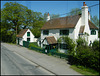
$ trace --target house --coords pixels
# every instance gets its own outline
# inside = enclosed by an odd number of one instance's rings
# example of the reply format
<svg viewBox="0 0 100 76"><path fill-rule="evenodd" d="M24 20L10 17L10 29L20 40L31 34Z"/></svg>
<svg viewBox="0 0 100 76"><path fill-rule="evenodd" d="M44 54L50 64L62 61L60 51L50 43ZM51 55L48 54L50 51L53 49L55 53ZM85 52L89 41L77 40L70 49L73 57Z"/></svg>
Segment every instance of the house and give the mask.
<svg viewBox="0 0 100 76"><path fill-rule="evenodd" d="M22 45L22 47L24 43L22 42L27 41L32 42L36 42L36 41L35 37L29 29L22 29L17 36L17 43L18 45Z"/></svg>
<svg viewBox="0 0 100 76"><path fill-rule="evenodd" d="M45 45L51 45L46 43L52 39L46 39L52 36L54 40L55 38L56 42L61 36L68 36L75 41L76 41L76 38L77 40L79 36L84 37L88 43L89 44L95 40L98 39L98 28L91 22L90 18L90 14L88 10L88 7L85 3L84 1L82 8L82 14L70 16L57 18L56 19L52 19L50 20L49 12L48 14L47 21L43 26L41 29L41 47L43 47ZM61 47L61 51L60 49L61 52L66 52L66 50L63 50L67 48L65 45L65 44L62 43L60 47Z"/></svg>

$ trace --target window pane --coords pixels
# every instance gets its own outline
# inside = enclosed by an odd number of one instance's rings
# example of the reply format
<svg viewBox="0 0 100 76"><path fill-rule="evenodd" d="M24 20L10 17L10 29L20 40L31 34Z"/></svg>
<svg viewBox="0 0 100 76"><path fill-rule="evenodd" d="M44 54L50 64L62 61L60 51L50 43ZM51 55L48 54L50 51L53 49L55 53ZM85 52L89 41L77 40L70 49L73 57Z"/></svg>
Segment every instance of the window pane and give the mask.
<svg viewBox="0 0 100 76"><path fill-rule="evenodd" d="M27 38L27 41L30 41L30 38Z"/></svg>
<svg viewBox="0 0 100 76"><path fill-rule="evenodd" d="M27 36L30 36L30 32L27 32Z"/></svg>
<svg viewBox="0 0 100 76"><path fill-rule="evenodd" d="M95 30L91 30L91 35L96 35L96 31Z"/></svg>
<svg viewBox="0 0 100 76"><path fill-rule="evenodd" d="M48 35L49 34L49 30L43 30L43 35Z"/></svg>
<svg viewBox="0 0 100 76"><path fill-rule="evenodd" d="M69 35L69 30L60 30L60 35Z"/></svg>

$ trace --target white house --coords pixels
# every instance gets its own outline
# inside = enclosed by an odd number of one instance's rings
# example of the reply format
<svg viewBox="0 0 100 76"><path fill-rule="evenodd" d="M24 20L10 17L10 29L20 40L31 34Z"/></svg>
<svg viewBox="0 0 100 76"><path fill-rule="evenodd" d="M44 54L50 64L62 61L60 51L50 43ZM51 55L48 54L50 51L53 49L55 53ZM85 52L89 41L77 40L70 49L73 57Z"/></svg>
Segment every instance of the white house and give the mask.
<svg viewBox="0 0 100 76"><path fill-rule="evenodd" d="M23 45L23 41L36 42L36 40L34 36L30 30L28 29L22 29L17 36L17 44L19 45Z"/></svg>
<svg viewBox="0 0 100 76"><path fill-rule="evenodd" d="M44 41L44 40L46 37L50 37L53 36L56 40L62 36L68 36L75 41L76 41L76 38L77 40L79 36L84 37L87 41L89 45L91 41L92 42L97 39L98 39L98 29L90 20L90 14L88 10L88 5L87 7L84 1L82 8L82 14L78 15L63 17L58 18L54 19L51 19L50 21L50 17L51 16L47 17L47 21L41 29L41 47L46 44ZM61 46L62 49L66 49L66 47L63 43ZM65 52L64 50L60 52ZM48 43L47 45L49 45ZM89 35L86 35L87 34Z"/></svg>

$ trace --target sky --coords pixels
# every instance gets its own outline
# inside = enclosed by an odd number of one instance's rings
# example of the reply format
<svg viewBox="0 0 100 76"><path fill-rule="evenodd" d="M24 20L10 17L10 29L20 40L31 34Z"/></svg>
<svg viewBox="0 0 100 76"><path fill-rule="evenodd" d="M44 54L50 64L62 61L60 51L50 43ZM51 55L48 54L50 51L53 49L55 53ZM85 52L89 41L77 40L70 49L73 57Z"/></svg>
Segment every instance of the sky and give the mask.
<svg viewBox="0 0 100 76"><path fill-rule="evenodd" d="M84 1L16 1L18 3L23 5L27 7L35 12L41 12L43 15L45 12L49 12L49 14L63 14L68 13L72 10L71 9L77 8L82 9L80 8L84 5L83 4ZM89 8L90 14L93 16L97 16L99 19L99 5ZM99 1L86 1L85 2L87 6L91 6L97 4L99 4ZM5 8L4 7L3 5L7 2L15 2L15 1L1 1L1 8ZM66 15L61 15L61 17L64 17Z"/></svg>

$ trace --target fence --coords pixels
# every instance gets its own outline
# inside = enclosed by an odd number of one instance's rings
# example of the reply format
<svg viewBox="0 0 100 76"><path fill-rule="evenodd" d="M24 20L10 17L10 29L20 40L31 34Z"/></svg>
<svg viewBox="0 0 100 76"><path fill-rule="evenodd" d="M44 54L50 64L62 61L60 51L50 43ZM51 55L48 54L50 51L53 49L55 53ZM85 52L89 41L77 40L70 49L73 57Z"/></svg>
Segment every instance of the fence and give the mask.
<svg viewBox="0 0 100 76"><path fill-rule="evenodd" d="M28 48L29 46L29 42L27 41L23 41L23 46Z"/></svg>
<svg viewBox="0 0 100 76"><path fill-rule="evenodd" d="M57 52L57 49L47 50L43 48L38 47L40 48L32 46L30 48L29 45L31 43L27 42L24 41L25 44L23 46L33 50L36 51L49 55L49 54L53 56L55 56L61 58L66 58L64 59L68 58L68 55L64 53Z"/></svg>

